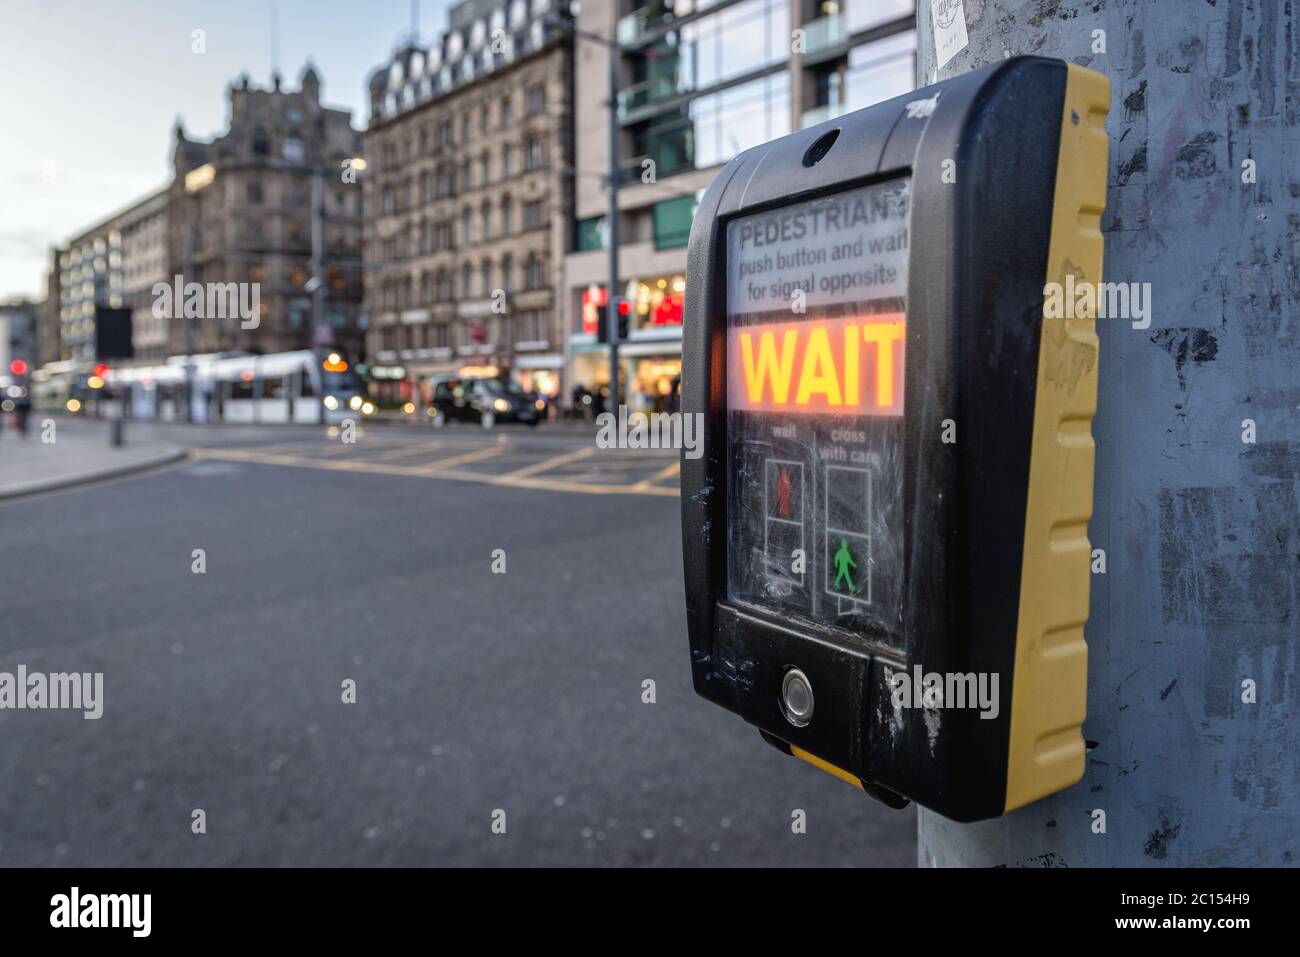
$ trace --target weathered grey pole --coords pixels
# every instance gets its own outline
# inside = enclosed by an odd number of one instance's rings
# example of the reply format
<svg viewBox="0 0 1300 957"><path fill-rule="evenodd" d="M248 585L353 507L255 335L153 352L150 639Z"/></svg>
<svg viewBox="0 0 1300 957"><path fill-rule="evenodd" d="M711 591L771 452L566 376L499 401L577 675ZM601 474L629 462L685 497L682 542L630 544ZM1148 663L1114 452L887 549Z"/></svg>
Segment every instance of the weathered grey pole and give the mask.
<svg viewBox="0 0 1300 957"><path fill-rule="evenodd" d="M1097 319L1101 347L1094 515L1089 530L1095 557L1089 623L1088 762L1083 780L1070 789L995 821L962 826L922 809L919 818L919 863L938 866L1283 865L1300 863L1300 339L1297 333L1300 215L1300 25L1293 4L1277 0L967 0L939 5L964 15L969 45L938 70L931 0L918 2L918 86L1019 54L1055 56L1107 74L1112 84L1104 281L1150 284L1150 320Z"/></svg>

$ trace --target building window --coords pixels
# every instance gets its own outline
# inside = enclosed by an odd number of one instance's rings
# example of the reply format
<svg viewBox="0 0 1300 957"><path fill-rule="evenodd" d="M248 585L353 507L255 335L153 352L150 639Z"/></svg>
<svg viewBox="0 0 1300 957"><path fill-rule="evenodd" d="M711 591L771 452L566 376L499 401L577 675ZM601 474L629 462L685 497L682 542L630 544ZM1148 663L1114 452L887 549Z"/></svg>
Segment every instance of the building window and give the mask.
<svg viewBox="0 0 1300 957"><path fill-rule="evenodd" d="M486 186L490 181L490 164L489 155L486 151L480 158L480 184Z"/></svg>
<svg viewBox="0 0 1300 957"><path fill-rule="evenodd" d="M463 245L467 246L472 243L473 239L472 232L472 211L469 207L465 207L462 213L462 225Z"/></svg>
<svg viewBox="0 0 1300 957"><path fill-rule="evenodd" d="M513 291L513 258L508 254L503 257L501 265L502 287L508 296Z"/></svg>
<svg viewBox="0 0 1300 957"><path fill-rule="evenodd" d="M689 109L691 124L685 132L693 128L694 168L703 168L724 163L744 150L787 134L789 130L789 81L787 73L782 72L693 100ZM659 163L659 174L665 173L665 164Z"/></svg>
<svg viewBox="0 0 1300 957"><path fill-rule="evenodd" d="M545 106L545 87L541 84L537 84L527 88L525 95L525 113L529 116L533 116L541 113Z"/></svg>
<svg viewBox="0 0 1300 957"><path fill-rule="evenodd" d="M529 291L543 288L542 263L540 255L535 252L530 253L526 262L524 288Z"/></svg>
<svg viewBox="0 0 1300 957"><path fill-rule="evenodd" d="M685 25L678 32L673 44L667 36L662 43L663 55L644 58L651 87L646 93L652 98L670 93L708 88L789 57L789 6L786 0L745 0L739 3ZM675 90L665 89L671 83Z"/></svg>
<svg viewBox="0 0 1300 957"><path fill-rule="evenodd" d="M467 299L472 298L473 268L469 263L465 263L462 268L462 298Z"/></svg>
<svg viewBox="0 0 1300 957"><path fill-rule="evenodd" d="M534 171L540 169L543 165L543 146L540 138L530 138L525 143L524 148L525 154L524 165L525 171Z"/></svg>
<svg viewBox="0 0 1300 957"><path fill-rule="evenodd" d="M491 206L489 201L485 200L481 207L482 233L482 237L485 241L492 238L491 227Z"/></svg>
<svg viewBox="0 0 1300 957"><path fill-rule="evenodd" d="M512 175L513 149L511 144L507 143L502 146L501 166L502 178L507 179Z"/></svg>
<svg viewBox="0 0 1300 957"><path fill-rule="evenodd" d="M606 219L602 215L581 220L577 223L576 238L576 250L580 252L585 251L601 250L606 248Z"/></svg>
<svg viewBox="0 0 1300 957"><path fill-rule="evenodd" d="M261 204L263 200L262 184L258 183L249 183L247 187L247 198L249 203L254 205Z"/></svg>
<svg viewBox="0 0 1300 957"><path fill-rule="evenodd" d="M690 194L656 203L653 207L654 240L656 249L662 250L683 247L687 244L697 202L696 196Z"/></svg>
<svg viewBox="0 0 1300 957"><path fill-rule="evenodd" d="M437 298L444 303L453 299L453 295L451 275L445 268L440 268L437 274L436 287Z"/></svg>
<svg viewBox="0 0 1300 957"><path fill-rule="evenodd" d="M501 125L503 128L509 125L513 118L513 102L511 96L507 95L502 98L500 108Z"/></svg>
<svg viewBox="0 0 1300 957"><path fill-rule="evenodd" d="M511 234L513 227L512 221L513 215L513 209L511 197L507 195L501 201L501 235L506 236Z"/></svg>
<svg viewBox="0 0 1300 957"><path fill-rule="evenodd" d="M908 31L871 43L857 46L849 51L844 95L843 112L864 108L910 91L914 88L916 47L916 31Z"/></svg>
<svg viewBox="0 0 1300 957"><path fill-rule="evenodd" d="M544 330L544 312L537 310L526 310L514 314L515 342L521 342L533 343L545 341L546 337Z"/></svg>
<svg viewBox="0 0 1300 957"><path fill-rule="evenodd" d="M539 200L523 203L523 227L524 231L541 228L545 223L544 201Z"/></svg>
<svg viewBox="0 0 1300 957"><path fill-rule="evenodd" d="M491 261L485 258L481 264L481 281L483 296L488 298L492 295L491 272L492 272Z"/></svg>

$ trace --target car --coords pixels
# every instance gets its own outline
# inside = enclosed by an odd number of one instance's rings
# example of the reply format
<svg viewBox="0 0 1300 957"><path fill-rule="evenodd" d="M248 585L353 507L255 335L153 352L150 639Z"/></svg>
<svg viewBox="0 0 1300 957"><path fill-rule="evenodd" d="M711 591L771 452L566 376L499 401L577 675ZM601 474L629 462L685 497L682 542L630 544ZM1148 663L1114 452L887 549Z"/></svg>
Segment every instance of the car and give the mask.
<svg viewBox="0 0 1300 957"><path fill-rule="evenodd" d="M471 421L489 429L502 422L518 422L535 427L545 415L546 403L537 393L525 391L515 383L505 379L449 376L432 381L432 399L428 412L434 426L441 426L451 421Z"/></svg>

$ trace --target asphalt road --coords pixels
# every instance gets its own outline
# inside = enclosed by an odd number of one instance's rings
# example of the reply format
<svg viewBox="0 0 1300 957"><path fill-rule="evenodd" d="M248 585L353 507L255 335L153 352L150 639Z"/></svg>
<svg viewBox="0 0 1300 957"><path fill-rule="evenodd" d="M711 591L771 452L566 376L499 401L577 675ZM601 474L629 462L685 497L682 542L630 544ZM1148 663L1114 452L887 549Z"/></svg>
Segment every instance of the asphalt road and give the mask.
<svg viewBox="0 0 1300 957"><path fill-rule="evenodd" d="M351 449L319 428L132 426L133 434L195 446L199 455L180 465L125 479L0 504L0 670L103 671L105 712L97 722L68 711L0 711L0 865L913 865L915 813L892 811L763 743L755 730L695 696L690 686L673 456L595 451L587 436L371 427ZM206 813L207 834L191 833L192 811ZM791 833L794 810L806 811L806 834ZM206 552L206 574L192 573L193 549ZM493 573L493 550L505 551L505 574ZM655 703L642 703L645 680L655 681ZM347 679L355 681L356 703L341 700ZM504 811L505 834L492 831L497 811Z"/></svg>

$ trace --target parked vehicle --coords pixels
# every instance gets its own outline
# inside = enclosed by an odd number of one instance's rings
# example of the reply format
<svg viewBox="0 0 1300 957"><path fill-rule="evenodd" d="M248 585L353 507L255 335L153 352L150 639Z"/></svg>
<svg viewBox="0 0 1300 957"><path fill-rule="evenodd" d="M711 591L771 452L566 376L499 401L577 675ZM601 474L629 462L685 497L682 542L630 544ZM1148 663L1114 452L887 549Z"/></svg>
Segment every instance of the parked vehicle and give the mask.
<svg viewBox="0 0 1300 957"><path fill-rule="evenodd" d="M526 391L507 379L445 376L431 381L432 395L429 416L435 426L442 426L451 421L463 421L476 422L484 428L489 429L502 422L517 422L535 426L546 416L546 400L536 393Z"/></svg>

